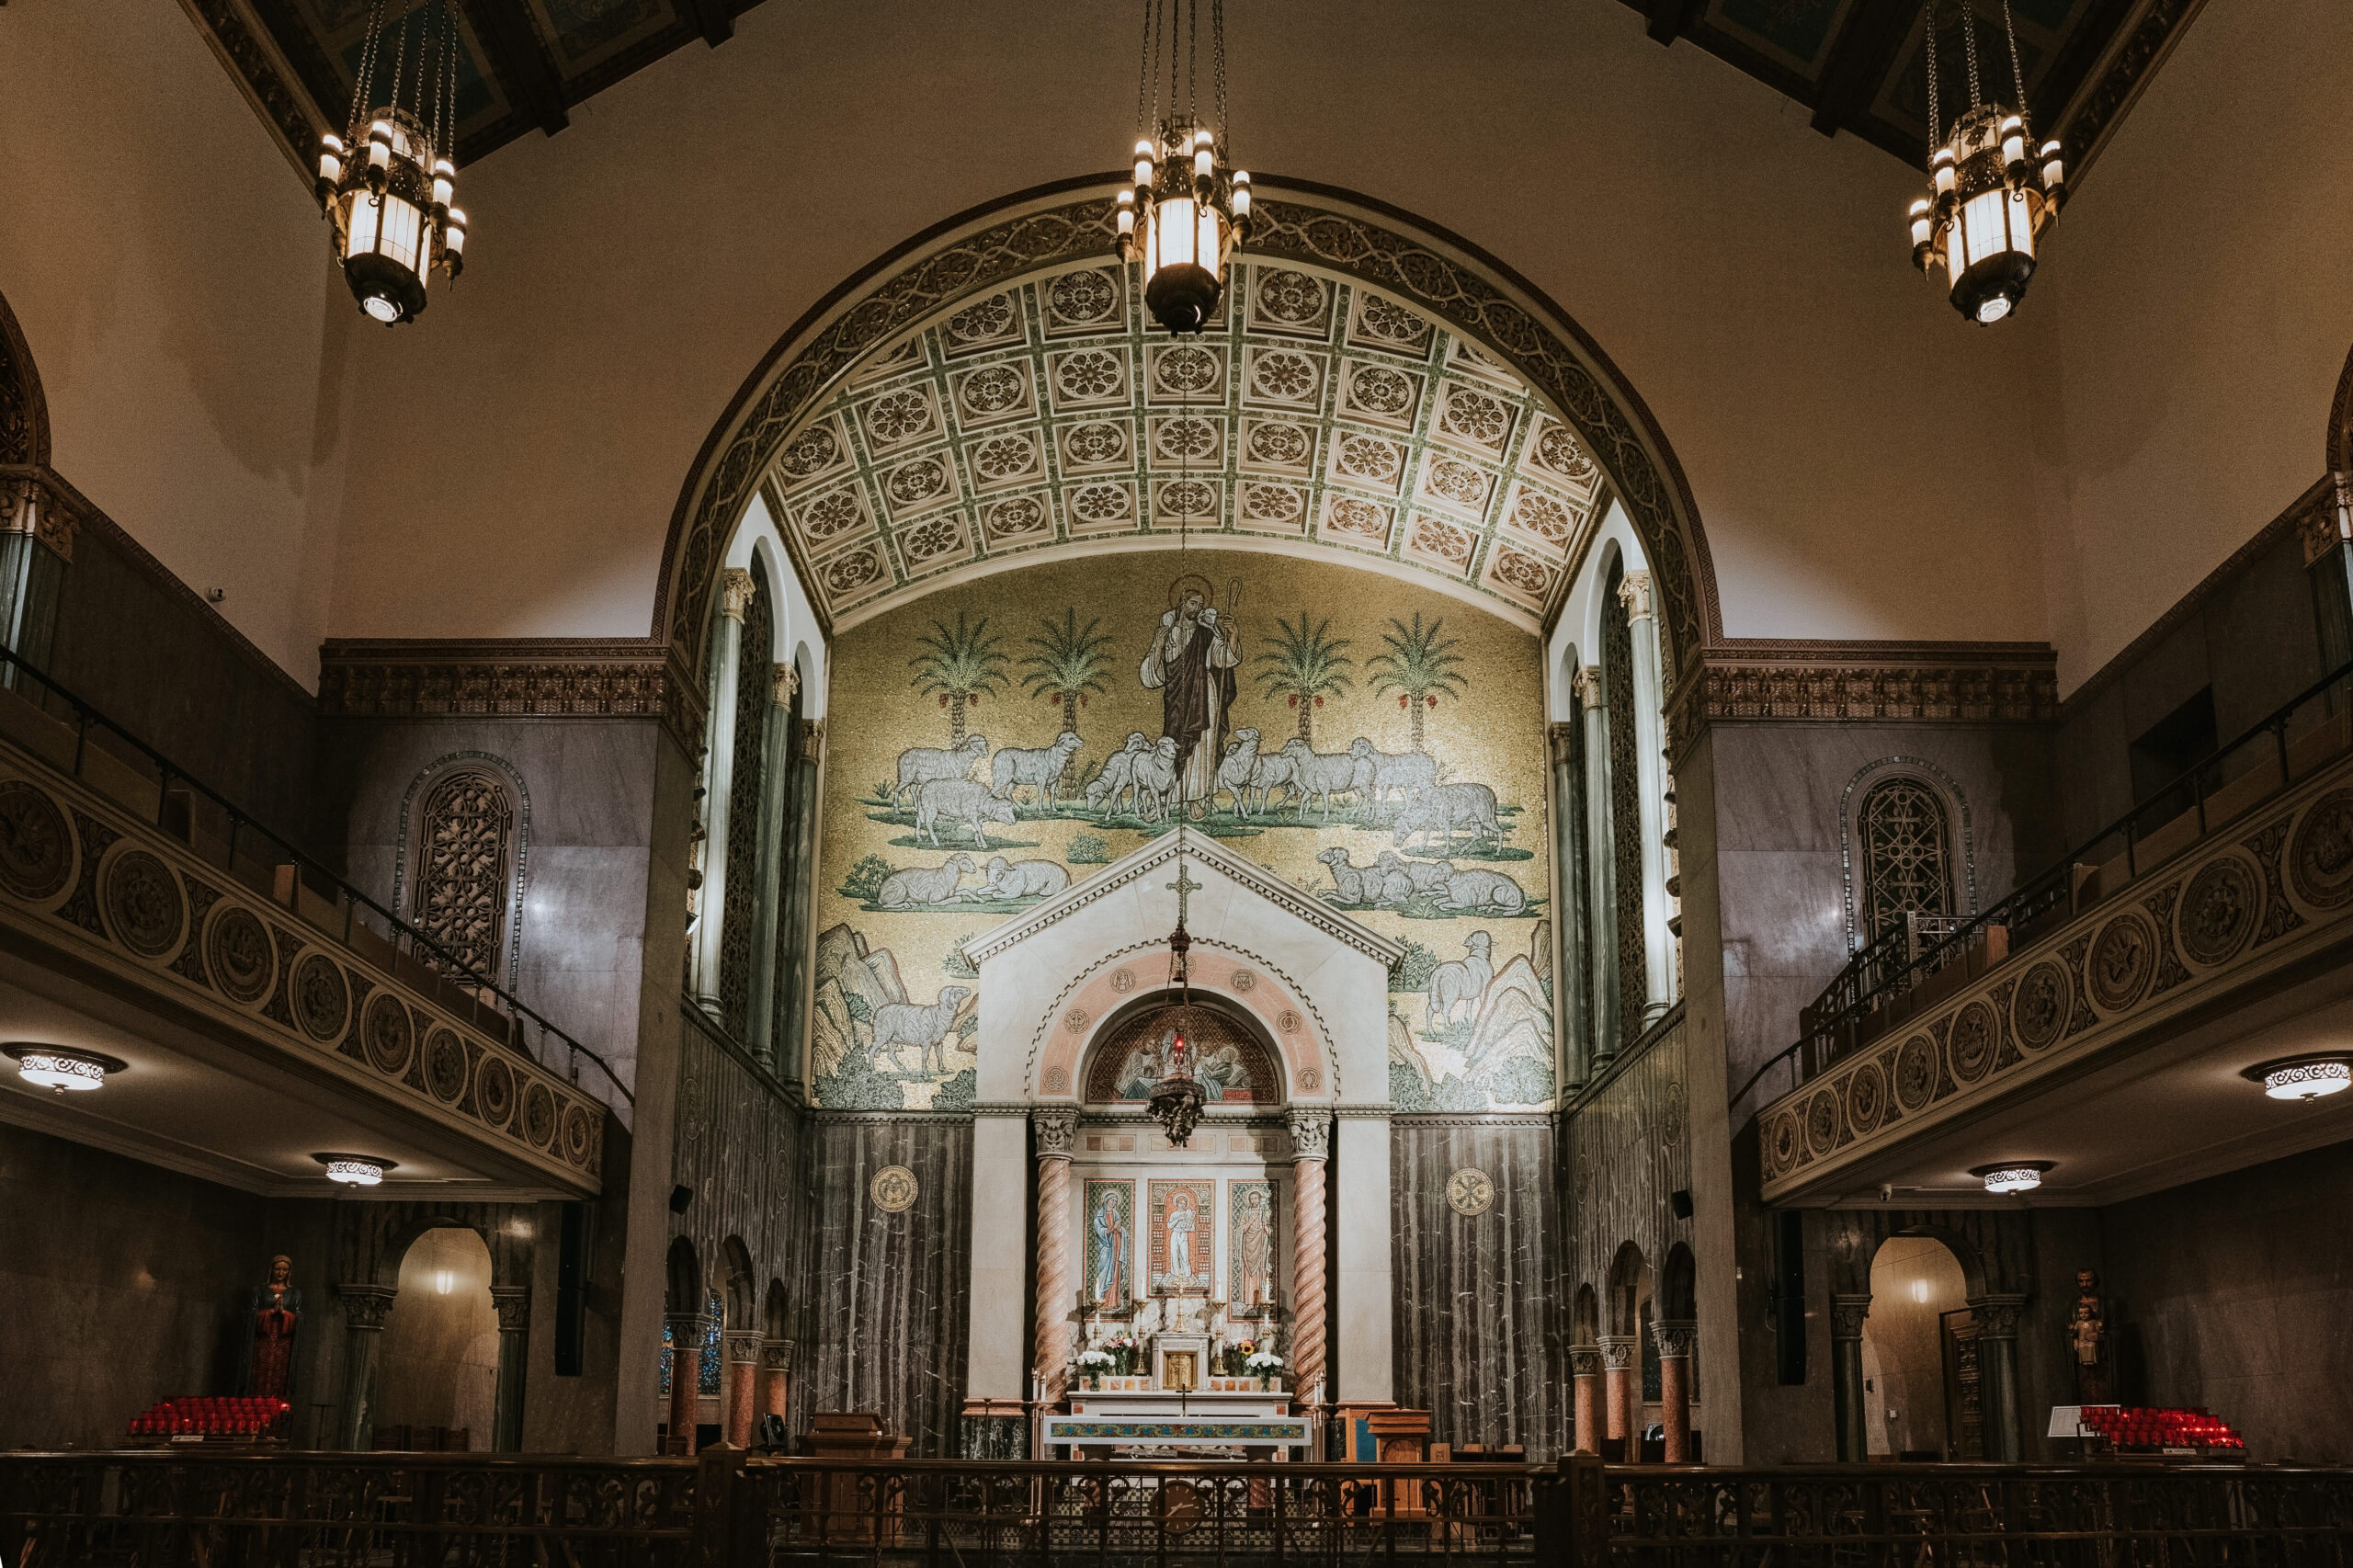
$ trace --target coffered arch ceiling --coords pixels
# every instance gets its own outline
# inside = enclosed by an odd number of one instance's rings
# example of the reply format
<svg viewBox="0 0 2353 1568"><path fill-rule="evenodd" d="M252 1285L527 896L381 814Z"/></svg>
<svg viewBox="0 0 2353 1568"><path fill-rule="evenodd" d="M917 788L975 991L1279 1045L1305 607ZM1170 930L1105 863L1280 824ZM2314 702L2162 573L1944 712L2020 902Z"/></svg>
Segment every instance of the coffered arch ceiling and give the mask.
<svg viewBox="0 0 2353 1568"><path fill-rule="evenodd" d="M684 654L695 657L724 539L755 494L764 496L818 606L836 630L975 573L1073 554L1199 543L1321 553L1443 586L1533 631L1548 622L1609 498L1622 500L1651 560L1677 662L1721 631L1703 539L1679 470L1639 400L1564 313L1493 260L1391 210L1265 178L1250 247L1238 255L1219 319L1197 340L1148 327L1129 272L1109 259L1110 202L1103 190L1019 199L920 238L838 290L779 342L707 443L674 517L656 620Z"/></svg>

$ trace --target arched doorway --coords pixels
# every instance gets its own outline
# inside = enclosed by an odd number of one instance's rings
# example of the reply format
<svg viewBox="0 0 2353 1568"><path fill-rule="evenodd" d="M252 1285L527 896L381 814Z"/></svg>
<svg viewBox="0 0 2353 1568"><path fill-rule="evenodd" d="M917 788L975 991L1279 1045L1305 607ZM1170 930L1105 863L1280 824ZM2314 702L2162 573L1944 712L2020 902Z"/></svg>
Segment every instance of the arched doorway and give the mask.
<svg viewBox="0 0 2353 1568"><path fill-rule="evenodd" d="M398 1267L398 1309L388 1315L381 1358L381 1399L375 1423L375 1448L407 1449L488 1449L494 1446L499 1364L499 1320L491 1293L492 1260L482 1236L467 1226L438 1226L424 1231L408 1246Z"/></svg>
<svg viewBox="0 0 2353 1568"><path fill-rule="evenodd" d="M1899 1235L1883 1241L1871 1259L1870 1307L1862 1333L1866 1447L1870 1457L1916 1460L1980 1458L1984 1451L1978 1416L1975 1336L1963 1267L1951 1249L1932 1235Z"/></svg>
<svg viewBox="0 0 2353 1568"><path fill-rule="evenodd" d="M1639 1245L1630 1241L1621 1244L1611 1263L1607 1301L1607 1331L1601 1338L1606 1402L1606 1423L1603 1455L1625 1462L1636 1462L1643 1457L1644 1435L1652 1423L1656 1399L1656 1360L1650 1330L1653 1307L1653 1273Z"/></svg>

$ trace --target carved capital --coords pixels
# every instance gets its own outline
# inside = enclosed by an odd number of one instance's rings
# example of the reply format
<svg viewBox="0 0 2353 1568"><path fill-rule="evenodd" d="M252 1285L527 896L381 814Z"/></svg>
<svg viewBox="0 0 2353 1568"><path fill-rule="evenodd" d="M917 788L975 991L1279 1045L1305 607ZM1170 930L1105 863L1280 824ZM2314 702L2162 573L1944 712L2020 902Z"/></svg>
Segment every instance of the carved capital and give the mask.
<svg viewBox="0 0 2353 1568"><path fill-rule="evenodd" d="M528 1332L529 1324L529 1288L526 1286L493 1286L490 1290L501 1334L517 1334Z"/></svg>
<svg viewBox="0 0 2353 1568"><path fill-rule="evenodd" d="M1032 1120L1037 1141L1037 1154L1040 1159L1069 1159L1074 1153L1077 1122L1077 1111L1065 1108L1046 1108L1033 1112Z"/></svg>
<svg viewBox="0 0 2353 1568"><path fill-rule="evenodd" d="M720 609L724 618L741 623L755 594L755 579L748 568L725 568L722 575Z"/></svg>
<svg viewBox="0 0 2353 1568"><path fill-rule="evenodd" d="M767 1339L760 1342L759 1353L762 1368L772 1372L784 1372L789 1370L796 1349L795 1342L788 1339Z"/></svg>
<svg viewBox="0 0 2353 1568"><path fill-rule="evenodd" d="M1589 712L1601 709L1605 701L1605 693L1600 671L1598 665L1581 665L1574 671L1572 678L1573 689L1582 709Z"/></svg>
<svg viewBox="0 0 2353 1568"><path fill-rule="evenodd" d="M1597 1353L1601 1368L1606 1371L1624 1371L1631 1369L1637 1363L1640 1341L1638 1335L1605 1335L1598 1336Z"/></svg>
<svg viewBox="0 0 2353 1568"><path fill-rule="evenodd" d="M729 1331L722 1335L724 1358L729 1364L746 1365L756 1364L760 1360L763 1340L762 1335L756 1331Z"/></svg>
<svg viewBox="0 0 2353 1568"><path fill-rule="evenodd" d="M664 1322L671 1335L673 1348L698 1353L710 1320L706 1314L698 1312L677 1313L665 1313Z"/></svg>
<svg viewBox="0 0 2353 1568"><path fill-rule="evenodd" d="M2332 475L2333 484L2296 521L2305 565L2309 567L2347 540L2353 540L2353 475L2339 472Z"/></svg>
<svg viewBox="0 0 2353 1568"><path fill-rule="evenodd" d="M1661 1321L1653 1324L1653 1334L1661 1359L1690 1358L1696 1346L1697 1324L1689 1321Z"/></svg>
<svg viewBox="0 0 2353 1568"><path fill-rule="evenodd" d="M796 665L789 662L774 664L772 699L775 707L789 708L798 693L800 686L800 676Z"/></svg>
<svg viewBox="0 0 2353 1568"><path fill-rule="evenodd" d="M1573 761L1575 756L1577 741L1576 726L1570 722L1557 722L1547 724L1547 734L1552 760L1556 767L1565 767Z"/></svg>
<svg viewBox="0 0 2353 1568"><path fill-rule="evenodd" d="M801 755L803 759L813 763L822 762L825 734L825 724L824 720L813 720L803 724L801 738Z"/></svg>
<svg viewBox="0 0 2353 1568"><path fill-rule="evenodd" d="M1651 573L1645 570L1627 572L1621 579L1617 591L1619 599L1631 621L1651 619L1654 613Z"/></svg>
<svg viewBox="0 0 2353 1568"><path fill-rule="evenodd" d="M398 1294L395 1288L362 1283L347 1283L336 1286L336 1293L342 1303L347 1326L354 1330L381 1331Z"/></svg>
<svg viewBox="0 0 2353 1568"><path fill-rule="evenodd" d="M1968 1301L1979 1340L2012 1340L2016 1338L2019 1316L2026 1298L2023 1293L2000 1292L1983 1295Z"/></svg>
<svg viewBox="0 0 2353 1568"><path fill-rule="evenodd" d="M1833 1294L1831 1309L1833 1338L1859 1340L1862 1335L1864 1320L1868 1317L1871 1298L1868 1293L1853 1294Z"/></svg>
<svg viewBox="0 0 2353 1568"><path fill-rule="evenodd" d="M1323 1161L1328 1158L1331 1120L1329 1113L1320 1108L1291 1109L1287 1119L1295 1161Z"/></svg>
<svg viewBox="0 0 2353 1568"><path fill-rule="evenodd" d="M45 481L42 468L12 466L0 469L0 532L28 535L70 563L79 519L62 491Z"/></svg>
<svg viewBox="0 0 2353 1568"><path fill-rule="evenodd" d="M1597 1345L1578 1345L1569 1347L1569 1359L1572 1378L1597 1376L1601 1369L1601 1352Z"/></svg>

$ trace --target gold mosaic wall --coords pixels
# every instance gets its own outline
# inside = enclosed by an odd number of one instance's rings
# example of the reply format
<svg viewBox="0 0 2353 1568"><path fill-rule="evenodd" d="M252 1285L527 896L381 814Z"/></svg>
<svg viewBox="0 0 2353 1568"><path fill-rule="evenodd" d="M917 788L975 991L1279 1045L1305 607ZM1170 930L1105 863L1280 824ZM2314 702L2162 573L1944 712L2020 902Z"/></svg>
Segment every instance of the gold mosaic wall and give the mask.
<svg viewBox="0 0 2353 1568"><path fill-rule="evenodd" d="M1391 1096L1400 1110L1525 1109L1552 1103L1552 931L1539 642L1461 600L1346 566L1262 553L1198 550L1097 556L983 577L943 589L842 633L833 647L812 1072L815 1100L835 1109L964 1108L973 1098L976 978L960 945L1115 861L1181 819L1408 947L1391 982Z"/></svg>

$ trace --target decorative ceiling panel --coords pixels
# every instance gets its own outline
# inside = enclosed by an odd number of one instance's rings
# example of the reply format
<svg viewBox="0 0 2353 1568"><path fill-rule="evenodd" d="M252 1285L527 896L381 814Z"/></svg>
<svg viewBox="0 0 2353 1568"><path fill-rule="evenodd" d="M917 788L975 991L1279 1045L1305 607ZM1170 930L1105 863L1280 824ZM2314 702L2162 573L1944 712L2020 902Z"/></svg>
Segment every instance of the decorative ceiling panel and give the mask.
<svg viewBox="0 0 2353 1568"><path fill-rule="evenodd" d="M1017 557L1217 536L1289 540L1373 566L1435 577L1530 627L1552 602L1592 527L1601 483L1596 465L1557 415L1525 381L1429 317L1358 281L1300 267L1240 260L1220 312L1198 340L1151 330L1124 268L1106 261L1042 272L938 315L852 366L783 445L767 478L779 521L809 584L838 627L971 571Z"/></svg>

